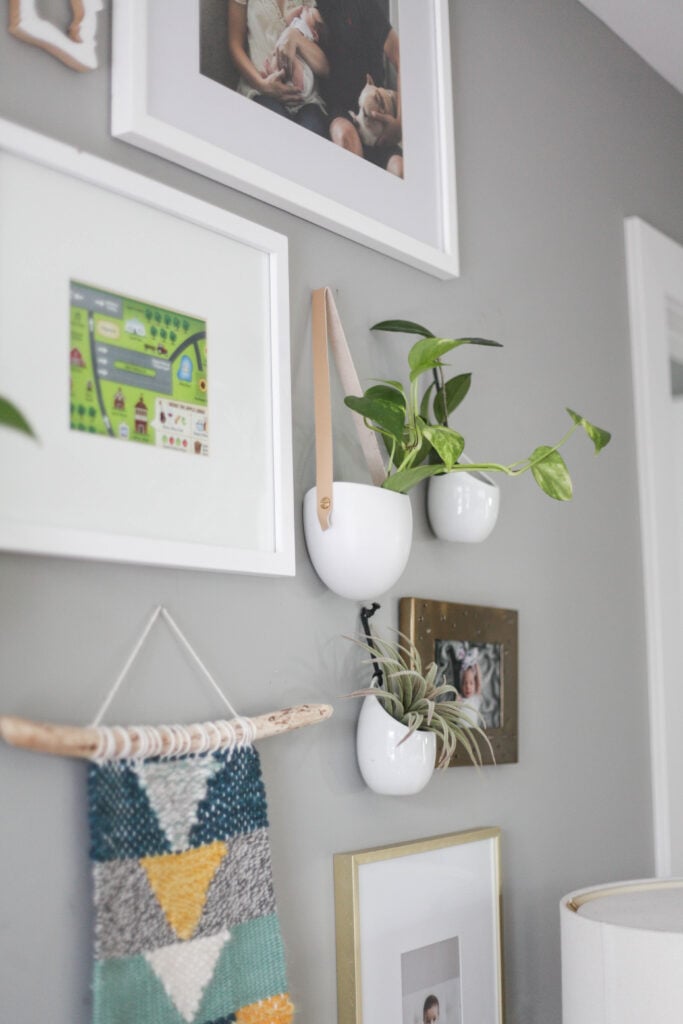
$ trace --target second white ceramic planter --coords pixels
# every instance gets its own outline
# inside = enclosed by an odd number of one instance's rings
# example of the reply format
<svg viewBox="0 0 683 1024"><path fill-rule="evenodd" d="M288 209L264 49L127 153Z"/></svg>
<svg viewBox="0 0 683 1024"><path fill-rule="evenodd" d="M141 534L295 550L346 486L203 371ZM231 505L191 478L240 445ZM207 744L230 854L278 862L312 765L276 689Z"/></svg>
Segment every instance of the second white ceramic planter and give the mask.
<svg viewBox="0 0 683 1024"><path fill-rule="evenodd" d="M495 525L499 513L500 490L485 474L477 472L456 471L429 478L426 508L430 525L437 538L448 541L481 542L489 536Z"/></svg>
<svg viewBox="0 0 683 1024"><path fill-rule="evenodd" d="M318 575L329 589L343 597L364 601L382 595L395 584L403 573L409 558L412 539L412 511L409 496L371 485L334 482L333 487L333 502L329 528L323 532L318 519L316 487L309 489L304 498L304 531L309 556Z"/></svg>
<svg viewBox="0 0 683 1024"><path fill-rule="evenodd" d="M374 696L366 696L363 702L357 728L357 755L359 767L364 780L370 789L381 795L410 795L420 792L430 780L435 768L436 738L434 733L415 731L405 742L401 742L409 731L407 727L393 718L383 707L380 701Z"/></svg>

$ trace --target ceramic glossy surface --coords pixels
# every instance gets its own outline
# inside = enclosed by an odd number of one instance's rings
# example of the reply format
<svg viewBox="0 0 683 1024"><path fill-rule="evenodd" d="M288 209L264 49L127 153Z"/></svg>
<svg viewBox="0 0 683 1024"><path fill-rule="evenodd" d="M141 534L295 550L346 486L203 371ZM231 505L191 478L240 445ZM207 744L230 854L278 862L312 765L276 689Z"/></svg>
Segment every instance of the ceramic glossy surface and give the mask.
<svg viewBox="0 0 683 1024"><path fill-rule="evenodd" d="M405 742L401 742L409 731L407 727L390 716L375 697L369 696L364 699L357 728L357 752L359 767L364 780L370 789L380 794L391 795L409 795L421 791L429 781L434 771L436 750L436 736L432 733L415 731Z"/></svg>
<svg viewBox="0 0 683 1024"><path fill-rule="evenodd" d="M329 589L343 597L355 600L367 600L383 594L398 581L408 562L412 538L412 511L409 497L371 485L335 482L333 486L333 506L329 529L322 531L317 517L316 488L309 490L304 497L304 531L309 556L318 575Z"/></svg>
<svg viewBox="0 0 683 1024"><path fill-rule="evenodd" d="M450 473L430 478L428 486L427 511L431 528L439 539L450 541L479 542L487 538L493 529L498 518L500 495L499 488L482 475L463 472Z"/></svg>

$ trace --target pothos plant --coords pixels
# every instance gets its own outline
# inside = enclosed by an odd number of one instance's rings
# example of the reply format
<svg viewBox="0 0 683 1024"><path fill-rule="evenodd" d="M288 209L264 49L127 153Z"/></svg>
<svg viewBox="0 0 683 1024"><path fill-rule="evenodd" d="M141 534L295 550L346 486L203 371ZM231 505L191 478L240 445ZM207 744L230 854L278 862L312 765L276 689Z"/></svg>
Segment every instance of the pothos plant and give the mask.
<svg viewBox="0 0 683 1024"><path fill-rule="evenodd" d="M502 347L498 342L480 338L444 338L435 336L430 330L415 322L404 320L386 320L374 325L372 330L419 335L419 339L408 352L409 388L395 380L381 380L366 389L362 396L347 396L344 404L364 417L366 425L382 436L389 458L388 472L382 487L404 493L424 479L435 475L459 471L499 472L513 478L530 471L540 488L552 498L565 501L572 498L572 482L565 462L559 450L580 427L592 441L596 455L609 443L611 433L594 425L573 409L566 409L573 425L555 445L538 445L527 458L508 465L494 462L462 462L466 439L449 425L448 417L461 403L470 389L471 373L464 373L445 379L443 356L463 345ZM433 375L432 381L424 388L423 379L428 373Z"/></svg>
<svg viewBox="0 0 683 1024"><path fill-rule="evenodd" d="M5 398L0 397L0 425L14 429L27 434L30 436L35 436L33 430L28 422L18 408Z"/></svg>
<svg viewBox="0 0 683 1024"><path fill-rule="evenodd" d="M437 767L446 769L459 743L473 764L482 765L482 755L475 737L479 737L489 748L493 757L490 741L478 723L478 713L458 699L458 692L453 686L437 681L438 667L433 662L425 666L415 645L409 638L399 632L395 641L370 634L367 640L350 638L371 655L366 663L380 667L382 683L352 692L349 697L373 696L379 700L391 717L408 727L408 731L399 746L417 731L435 733L439 745Z"/></svg>

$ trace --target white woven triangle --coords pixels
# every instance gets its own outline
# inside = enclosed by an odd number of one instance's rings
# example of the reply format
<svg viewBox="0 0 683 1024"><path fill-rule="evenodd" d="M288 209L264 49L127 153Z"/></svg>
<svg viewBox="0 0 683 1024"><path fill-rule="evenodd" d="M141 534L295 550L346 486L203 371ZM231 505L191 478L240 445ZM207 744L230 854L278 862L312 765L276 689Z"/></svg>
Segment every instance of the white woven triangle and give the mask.
<svg viewBox="0 0 683 1024"><path fill-rule="evenodd" d="M218 958L225 943L230 937L229 931L223 931L215 935L161 948L144 954L145 958L164 987L167 994L187 1024L191 1024L198 1012L204 990L213 976Z"/></svg>
<svg viewBox="0 0 683 1024"><path fill-rule="evenodd" d="M205 797L209 780L221 767L221 763L211 758L169 762L142 762L136 765L135 770L161 826L167 836L173 852L186 849L190 832L196 821L198 805Z"/></svg>

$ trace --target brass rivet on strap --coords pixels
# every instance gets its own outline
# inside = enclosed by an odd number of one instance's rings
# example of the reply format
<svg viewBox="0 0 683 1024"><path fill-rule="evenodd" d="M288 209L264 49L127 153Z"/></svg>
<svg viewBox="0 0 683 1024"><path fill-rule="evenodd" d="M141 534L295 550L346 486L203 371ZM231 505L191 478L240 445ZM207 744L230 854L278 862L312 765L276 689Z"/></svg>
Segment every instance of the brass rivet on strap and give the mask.
<svg viewBox="0 0 683 1024"><path fill-rule="evenodd" d="M324 497L320 502L320 508L325 511L329 510L331 506L331 501L329 497Z"/></svg>

